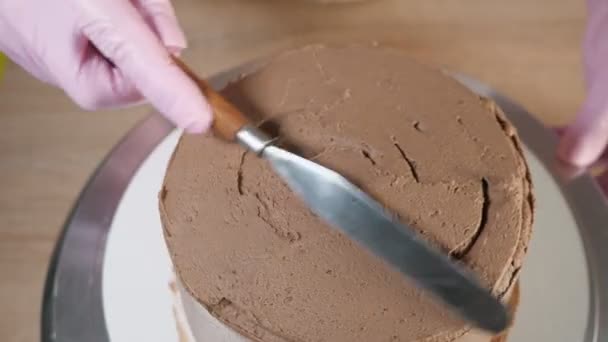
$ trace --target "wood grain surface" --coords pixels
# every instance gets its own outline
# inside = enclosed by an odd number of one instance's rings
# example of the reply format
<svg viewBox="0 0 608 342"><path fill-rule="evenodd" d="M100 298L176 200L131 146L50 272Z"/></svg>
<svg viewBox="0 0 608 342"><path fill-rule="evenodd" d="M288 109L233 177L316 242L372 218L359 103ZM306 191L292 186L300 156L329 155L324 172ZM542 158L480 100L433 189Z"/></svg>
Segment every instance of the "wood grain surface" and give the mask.
<svg viewBox="0 0 608 342"><path fill-rule="evenodd" d="M460 0L379 0L349 4L324 5L294 0L208 0L173 0L191 45L183 57L202 77L236 65L252 58L307 43L376 42L403 48L419 61L467 73L488 83L520 102L548 124L563 124L571 119L583 97L580 46L585 17L584 0ZM36 81L14 65L8 64L0 87L0 233L0 341L15 342L39 341L39 317L43 284L49 257L66 215L88 177L107 152L127 130L151 110L143 106L128 109L90 113L80 110L59 91Z"/></svg>

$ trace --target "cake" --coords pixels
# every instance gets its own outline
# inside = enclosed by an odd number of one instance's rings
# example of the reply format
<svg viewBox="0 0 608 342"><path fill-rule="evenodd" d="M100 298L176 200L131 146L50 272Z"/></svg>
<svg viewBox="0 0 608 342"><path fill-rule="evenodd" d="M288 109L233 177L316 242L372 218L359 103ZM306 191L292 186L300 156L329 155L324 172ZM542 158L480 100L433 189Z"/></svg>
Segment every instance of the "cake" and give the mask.
<svg viewBox="0 0 608 342"><path fill-rule="evenodd" d="M341 173L398 215L427 241L471 270L492 293L515 310L518 278L530 237L533 218L533 199L530 175L516 132L495 103L479 97L442 72L417 64L399 50L361 46L339 47L310 46L281 54L263 67L228 86L223 93L266 132L277 136L279 145ZM264 161L235 144L226 143L210 135L183 135L173 153L158 200L166 240L183 292L187 316L197 341L336 342L400 341L413 342L478 342L503 341L505 336L489 336L474 329L390 267L311 213L303 203L287 188Z"/></svg>

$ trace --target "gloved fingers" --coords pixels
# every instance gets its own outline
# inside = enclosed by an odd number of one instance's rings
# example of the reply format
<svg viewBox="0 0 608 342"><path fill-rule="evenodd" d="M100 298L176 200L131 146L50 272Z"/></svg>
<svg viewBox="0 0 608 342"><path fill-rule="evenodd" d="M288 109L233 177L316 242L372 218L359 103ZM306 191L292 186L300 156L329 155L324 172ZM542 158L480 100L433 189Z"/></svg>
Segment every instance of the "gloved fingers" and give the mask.
<svg viewBox="0 0 608 342"><path fill-rule="evenodd" d="M103 8L94 8L83 6L84 21L81 27L82 32L97 48L105 56L112 61L124 76L130 80L141 94L164 115L179 127L184 128L189 132L197 133L205 131L211 124L211 109L194 82L175 65L167 50L147 25L134 6L129 1L113 0L102 1Z"/></svg>
<svg viewBox="0 0 608 342"><path fill-rule="evenodd" d="M567 128L560 142L558 149L558 157L564 161L580 167L584 167L588 166L597 160L602 154L608 144L608 78L603 82L598 82L605 79L598 79L593 85L589 92L586 100L573 124Z"/></svg>
<svg viewBox="0 0 608 342"><path fill-rule="evenodd" d="M142 100L142 97L131 81L118 68L114 67L112 63L102 55L98 51L85 37L81 37L79 44L83 45L79 49L83 54L78 70L73 75L73 79L65 83L66 92L73 100L83 108L90 110L95 110L105 108L113 108L120 107L132 104Z"/></svg>
<svg viewBox="0 0 608 342"><path fill-rule="evenodd" d="M585 173L590 175L595 178L603 193L608 197L608 149L604 149L603 153L599 157L596 161L586 167L581 167L575 166L570 163L563 163L559 162L554 165L553 169L560 178L567 181L574 179ZM567 127L554 127L553 130L561 139L567 131Z"/></svg>
<svg viewBox="0 0 608 342"><path fill-rule="evenodd" d="M558 147L558 157L564 161L580 167L588 167L602 157L608 143L608 70L604 67L608 56L608 42L605 38L605 34L608 30L608 2L601 0L587 0L588 12L587 25L584 43L585 76L588 87L587 92L587 97L574 122L565 131Z"/></svg>
<svg viewBox="0 0 608 342"><path fill-rule="evenodd" d="M177 55L187 47L187 42L184 34L179 24L170 0L131 0L146 22L155 32L165 46L172 54Z"/></svg>
<svg viewBox="0 0 608 342"><path fill-rule="evenodd" d="M600 166L606 167L608 170L608 145L603 151L602 153L595 162L589 165L590 168L593 168L599 165ZM553 127L553 130L559 138L562 138L566 133L568 129L568 126L560 126L556 127Z"/></svg>

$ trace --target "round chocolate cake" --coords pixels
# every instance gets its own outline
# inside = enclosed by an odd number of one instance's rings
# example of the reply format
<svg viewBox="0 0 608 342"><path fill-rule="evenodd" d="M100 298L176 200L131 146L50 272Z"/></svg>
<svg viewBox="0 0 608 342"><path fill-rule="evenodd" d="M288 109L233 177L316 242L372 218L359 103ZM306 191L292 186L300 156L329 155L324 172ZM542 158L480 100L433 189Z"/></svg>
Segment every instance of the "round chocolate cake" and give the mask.
<svg viewBox="0 0 608 342"><path fill-rule="evenodd" d="M400 219L418 231L422 237L471 269L495 295L513 303L519 273L531 233L533 206L530 175L515 131L494 103L479 97L443 73L422 66L408 59L402 51L372 47L352 47L336 48L312 46L282 54L261 69L228 86L223 93L265 131L278 137L277 144L341 173L398 215ZM215 320L215 329L233 330L224 341L299 342L439 341L489 341L493 339L474 330L401 275L311 213L264 161L235 144L228 144L212 136L184 135L175 150L160 195L160 207L166 240L179 277L189 300L210 316L190 312L189 319L199 342L206 342L205 333L195 327L205 320Z"/></svg>

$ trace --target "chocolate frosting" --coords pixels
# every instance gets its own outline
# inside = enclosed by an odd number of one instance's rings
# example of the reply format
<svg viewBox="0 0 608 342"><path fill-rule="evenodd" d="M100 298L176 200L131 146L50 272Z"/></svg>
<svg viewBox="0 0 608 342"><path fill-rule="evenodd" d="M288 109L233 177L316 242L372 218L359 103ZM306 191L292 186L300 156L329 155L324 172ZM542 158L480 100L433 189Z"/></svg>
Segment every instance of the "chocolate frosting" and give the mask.
<svg viewBox="0 0 608 342"><path fill-rule="evenodd" d="M515 131L495 104L478 97L446 75L411 61L401 51L369 47L336 48L312 46L283 54L258 71L228 86L224 93L266 131L279 136L278 144L339 172L396 213L435 246L466 264L498 296L504 297L514 286L530 238L533 203L530 177ZM284 341L452 341L468 333L470 328L408 280L312 214L262 160L234 144L228 144L214 137L184 135L174 152L159 199L166 240L181 281L193 297L221 321L252 340L265 342Z"/></svg>

